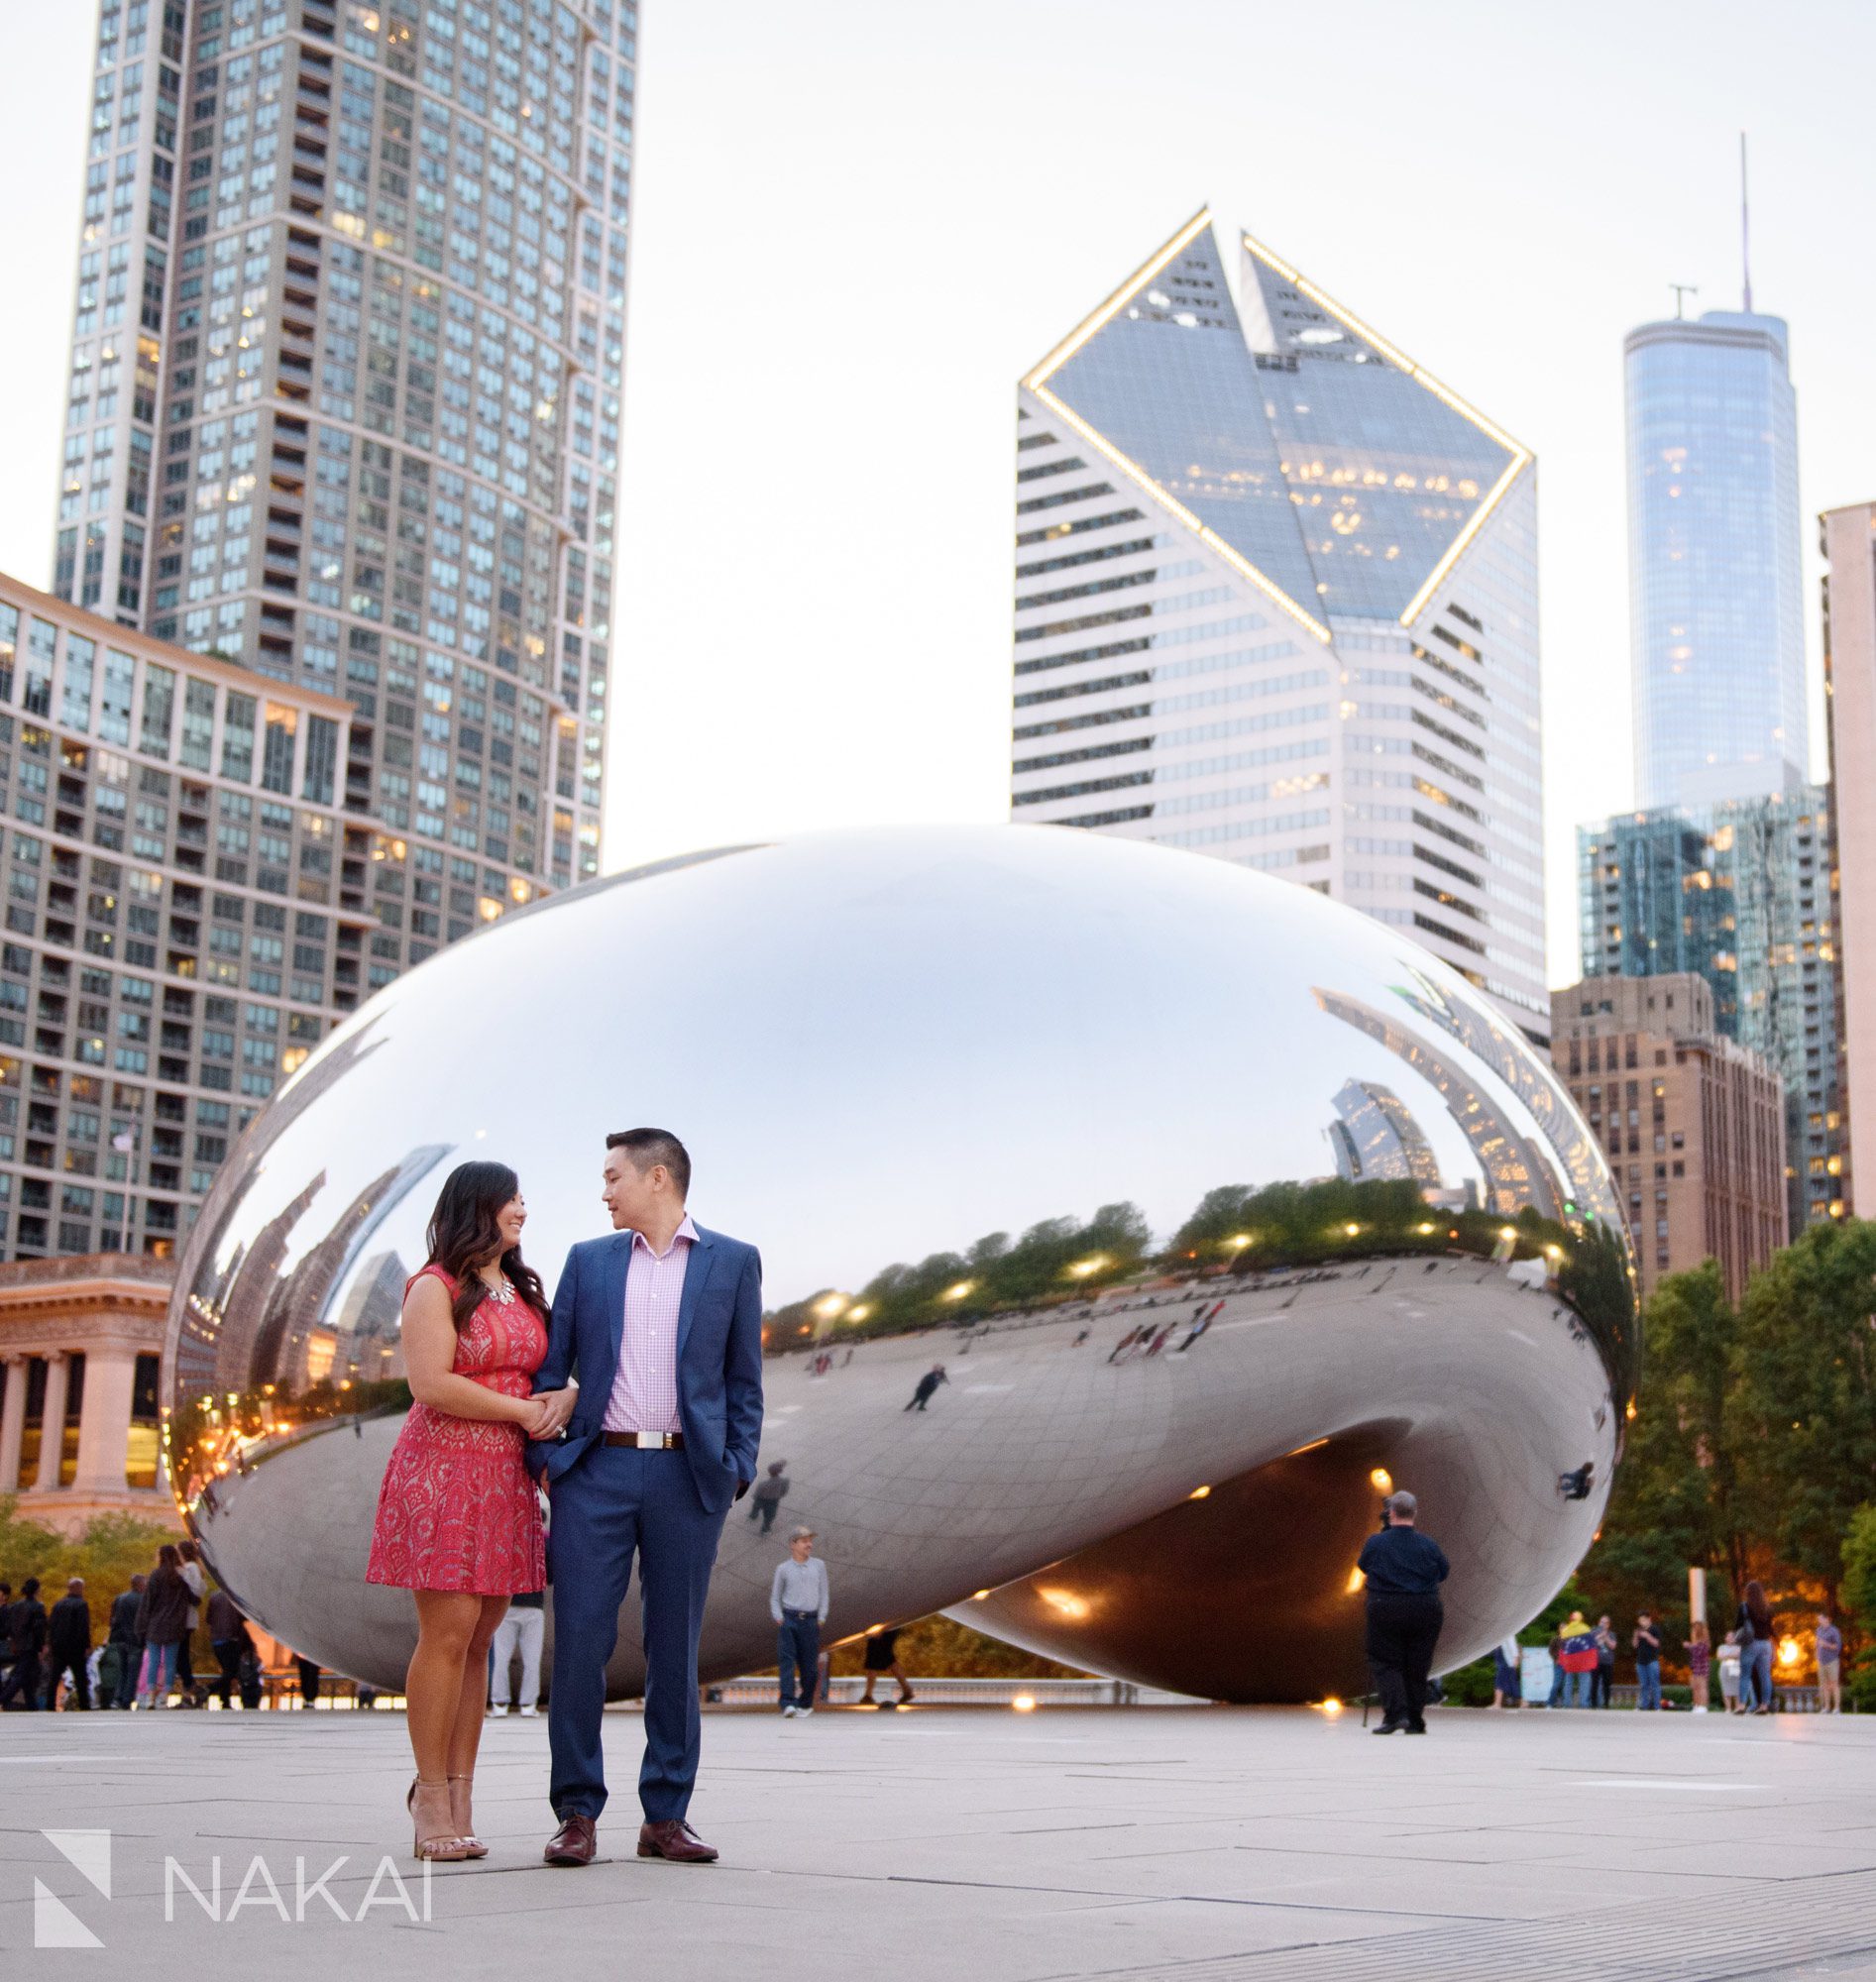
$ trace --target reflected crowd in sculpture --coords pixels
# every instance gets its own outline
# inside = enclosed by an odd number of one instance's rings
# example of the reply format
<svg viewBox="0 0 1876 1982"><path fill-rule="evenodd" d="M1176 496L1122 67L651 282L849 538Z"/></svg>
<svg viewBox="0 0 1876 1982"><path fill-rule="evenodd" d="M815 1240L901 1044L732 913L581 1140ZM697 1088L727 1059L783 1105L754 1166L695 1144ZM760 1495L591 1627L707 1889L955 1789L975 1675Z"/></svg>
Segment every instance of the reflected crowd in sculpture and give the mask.
<svg viewBox="0 0 1876 1982"><path fill-rule="evenodd" d="M396 981L329 1040L244 1139L187 1244L169 1323L167 1462L184 1516L237 1602L299 1651L383 1687L398 1685L416 1631L411 1597L362 1581L378 1485L405 1407L398 1309L442 1176L470 1156L513 1163L531 1207L524 1249L551 1285L569 1243L607 1229L597 1191L606 1132L649 1120L681 1133L695 1160L694 1215L763 1250L768 1360L762 1463L790 1482L781 1524L812 1523L832 1578L831 1638L941 1610L1073 1665L1220 1699L1300 1700L1363 1686L1357 1555L1386 1479L1413 1488L1453 1563L1439 1666L1471 1660L1542 1607L1587 1550L1604 1505L1638 1373L1633 1277L1617 1207L1593 1139L1545 1064L1476 989L1398 935L1307 891L1205 857L1044 826L828 834L703 855L603 880L504 921ZM782 1545L749 1498L730 1511L703 1634L707 1679L773 1663L766 1589ZM617 1698L641 1682L633 1595L607 1684ZM1559 1480L1589 1464L1589 1496L1566 1498Z"/></svg>

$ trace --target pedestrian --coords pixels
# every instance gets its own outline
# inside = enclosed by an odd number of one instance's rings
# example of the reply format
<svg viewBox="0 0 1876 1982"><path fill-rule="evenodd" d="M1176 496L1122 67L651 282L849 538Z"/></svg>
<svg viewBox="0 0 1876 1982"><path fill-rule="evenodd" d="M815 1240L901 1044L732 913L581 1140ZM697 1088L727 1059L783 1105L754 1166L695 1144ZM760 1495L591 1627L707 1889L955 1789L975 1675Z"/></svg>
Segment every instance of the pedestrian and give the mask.
<svg viewBox="0 0 1876 1982"><path fill-rule="evenodd" d="M898 1660L896 1648L900 1628L880 1628L868 1634L864 1642L863 1663L865 1682L860 1705L875 1705L875 1682L882 1674L894 1678L899 1690L897 1700L876 1703L883 1708L892 1709L912 1703L914 1696L908 1680Z"/></svg>
<svg viewBox="0 0 1876 1982"><path fill-rule="evenodd" d="M89 1710L91 1703L88 1669L92 1644L92 1622L82 1578L69 1578L65 1596L52 1607L47 1636L49 1656L43 1704L47 1711L55 1709L59 1680L69 1674L68 1703L75 1696L77 1710Z"/></svg>
<svg viewBox="0 0 1876 1982"><path fill-rule="evenodd" d="M1122 1336L1110 1353L1107 1361L1111 1366L1128 1350L1132 1347L1144 1331L1139 1327L1134 1327Z"/></svg>
<svg viewBox="0 0 1876 1982"><path fill-rule="evenodd" d="M765 1474L752 1490L748 1518L752 1522L761 1519L760 1535L771 1533L782 1500L789 1492L792 1483L785 1476L786 1460L769 1463Z"/></svg>
<svg viewBox="0 0 1876 1982"><path fill-rule="evenodd" d="M1819 1612L1817 1616L1815 1650L1818 1672L1820 1712L1834 1713L1840 1710L1840 1682L1841 1634L1828 1613Z"/></svg>
<svg viewBox="0 0 1876 1982"><path fill-rule="evenodd" d="M770 1610L777 1627L781 1713L785 1718L813 1714L819 1684L819 1630L829 1608L829 1586L826 1562L812 1553L815 1531L800 1525L791 1534L789 1557L777 1566L771 1583Z"/></svg>
<svg viewBox="0 0 1876 1982"><path fill-rule="evenodd" d="M0 1683L4 1682L5 1675L11 1664L10 1635L10 1616L13 1600L13 1588L10 1582L0 1580Z"/></svg>
<svg viewBox="0 0 1876 1982"><path fill-rule="evenodd" d="M109 1709L127 1699L130 1688L125 1657L125 1648L115 1641L107 1639L92 1656L92 1688L94 1705L101 1709Z"/></svg>
<svg viewBox="0 0 1876 1982"><path fill-rule="evenodd" d="M1575 1707L1588 1707L1592 1702L1592 1685L1598 1662L1598 1655L1593 1628L1586 1621L1581 1610L1573 1610L1561 1628L1562 1653L1560 1662L1567 1678L1565 1705Z"/></svg>
<svg viewBox="0 0 1876 1982"><path fill-rule="evenodd" d="M1658 1710L1661 1706L1660 1673L1660 1631L1649 1611L1643 1610L1638 1613L1636 1626L1631 1634L1636 1666L1637 1684L1637 1710Z"/></svg>
<svg viewBox="0 0 1876 1982"><path fill-rule="evenodd" d="M522 1259L521 1238L528 1214L517 1173L505 1164L486 1159L459 1163L446 1175L425 1229L425 1262L403 1285L400 1338L413 1402L392 1447L379 1492L365 1581L412 1592L418 1632L404 1687L414 1771L404 1802L413 1823L413 1854L424 1861L482 1859L489 1850L473 1831L474 1775L488 1698L488 1649L514 1594L546 1586L545 1546L539 1491L524 1457L528 1440L560 1429L563 1404L532 1393L548 1348L548 1302L537 1271ZM309 1707L317 1695L318 1667L301 1660L301 1689ZM500 1077L493 1060L484 1076Z"/></svg>
<svg viewBox="0 0 1876 1982"><path fill-rule="evenodd" d="M319 1698L322 1667L317 1660L293 1654L303 1706L308 1709L314 1708ZM474 1833L457 1833L457 1842ZM416 1854L419 1858L427 1855L419 1849Z"/></svg>
<svg viewBox="0 0 1876 1982"><path fill-rule="evenodd" d="M219 1678L216 1685L223 1710L232 1710L232 1697L238 1685L242 1658L250 1646L246 1619L227 1592L218 1586L207 1597L205 1612L211 1646L219 1668Z"/></svg>
<svg viewBox="0 0 1876 1982"><path fill-rule="evenodd" d="M1173 1324L1168 1322L1160 1327L1154 1335L1146 1351L1146 1358L1151 1359L1159 1355L1172 1332Z"/></svg>
<svg viewBox="0 0 1876 1982"><path fill-rule="evenodd" d="M1597 1665L1592 1677L1593 1685L1591 1702L1592 1707L1608 1708L1612 1695L1612 1676L1618 1641L1608 1615L1601 1615L1593 1636L1597 1655Z"/></svg>
<svg viewBox="0 0 1876 1982"><path fill-rule="evenodd" d="M517 1704L521 1717L537 1717L544 1629L544 1597L541 1591L514 1595L492 1640L493 1679L489 1714L504 1718L510 1700L510 1662L518 1650L521 1663L521 1678Z"/></svg>
<svg viewBox="0 0 1876 1982"><path fill-rule="evenodd" d="M1498 1709L1521 1707L1521 1648L1515 1634L1508 1634L1493 1650L1494 1667L1492 1707Z"/></svg>
<svg viewBox="0 0 1876 1982"><path fill-rule="evenodd" d="M1365 1541L1359 1559L1367 1595L1367 1653L1383 1707L1383 1718L1374 1733L1425 1733L1424 1707L1429 1669L1444 1618L1439 1588L1449 1574L1449 1563L1437 1543L1416 1529L1417 1503L1413 1493L1397 1489L1385 1499L1385 1526Z"/></svg>
<svg viewBox="0 0 1876 1982"><path fill-rule="evenodd" d="M36 1709L40 1704L40 1667L47 1636L47 1611L39 1599L40 1580L29 1576L22 1582L20 1595L7 1611L8 1639L12 1662L5 1681L0 1683L0 1709L18 1694L24 1710Z"/></svg>
<svg viewBox="0 0 1876 1982"><path fill-rule="evenodd" d="M1740 1648L1731 1633L1714 1649L1723 1706L1728 1713L1739 1713Z"/></svg>
<svg viewBox="0 0 1876 1982"><path fill-rule="evenodd" d="M190 1604L190 1587L181 1575L179 1551L175 1544L166 1543L160 1546L158 1566L149 1577L139 1604L137 1628L145 1647L137 1694L137 1706L152 1710L166 1707L178 1650Z"/></svg>
<svg viewBox="0 0 1876 1982"><path fill-rule="evenodd" d="M179 1571L191 1594L183 1636L177 1646L176 1673L179 1692L185 1699L194 1693L195 1681L192 1660L192 1637L200 1618L200 1607L206 1596L206 1577L199 1561L199 1550L194 1542L186 1539L178 1545Z"/></svg>
<svg viewBox="0 0 1876 1982"><path fill-rule="evenodd" d="M1566 1644L1560 1629L1550 1638L1548 1649L1551 1662L1551 1678L1546 1707L1553 1709L1566 1705L1566 1694L1570 1677L1567 1669L1562 1662Z"/></svg>
<svg viewBox="0 0 1876 1982"><path fill-rule="evenodd" d="M111 1704L124 1710L130 1710L137 1692L144 1645L137 1619L148 1580L141 1572L132 1576L129 1588L113 1600L107 1627L107 1642L117 1649L116 1681Z"/></svg>
<svg viewBox="0 0 1876 1982"><path fill-rule="evenodd" d="M1759 1580L1748 1581L1743 1599L1738 1607L1734 1635L1740 1651L1740 1711L1762 1714L1772 1711L1772 1649L1774 1627L1769 1604Z"/></svg>
<svg viewBox="0 0 1876 1982"><path fill-rule="evenodd" d="M938 1386L947 1383L948 1379L942 1364L937 1364L919 1379L912 1399L903 1409L910 1411L916 1409L922 1413L926 1410L929 1400Z"/></svg>
<svg viewBox="0 0 1876 1982"><path fill-rule="evenodd" d="M1692 1711L1704 1713L1709 1710L1709 1685L1712 1651L1706 1619L1698 1618L1691 1623L1689 1639L1685 1643L1693 1702Z"/></svg>

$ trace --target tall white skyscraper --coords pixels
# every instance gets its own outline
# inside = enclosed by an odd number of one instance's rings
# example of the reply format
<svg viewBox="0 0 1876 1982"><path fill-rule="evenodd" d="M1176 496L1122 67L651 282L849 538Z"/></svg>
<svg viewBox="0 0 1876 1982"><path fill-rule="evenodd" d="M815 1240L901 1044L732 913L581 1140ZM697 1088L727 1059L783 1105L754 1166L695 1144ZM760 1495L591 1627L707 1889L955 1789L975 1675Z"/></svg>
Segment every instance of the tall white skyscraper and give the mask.
<svg viewBox="0 0 1876 1982"><path fill-rule="evenodd" d="M1248 233L1242 237L1241 302L1234 301L1208 209L1184 226L1020 382L1017 450L1013 817L1194 847L1284 875L1405 929L1491 996L1534 1040L1546 1040L1534 463L1531 454Z"/></svg>
<svg viewBox="0 0 1876 1982"><path fill-rule="evenodd" d="M1784 320L1747 310L1648 323L1628 333L1624 348L1636 804L1643 809L1794 792L1807 782L1808 741L1795 396L1788 370L1788 334Z"/></svg>

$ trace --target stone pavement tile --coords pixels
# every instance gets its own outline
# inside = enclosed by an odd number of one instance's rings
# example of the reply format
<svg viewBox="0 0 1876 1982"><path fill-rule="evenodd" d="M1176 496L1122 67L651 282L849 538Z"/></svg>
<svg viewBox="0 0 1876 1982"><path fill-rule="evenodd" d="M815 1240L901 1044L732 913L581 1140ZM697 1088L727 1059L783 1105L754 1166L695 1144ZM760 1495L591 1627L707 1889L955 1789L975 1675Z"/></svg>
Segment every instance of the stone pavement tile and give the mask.
<svg viewBox="0 0 1876 1982"><path fill-rule="evenodd" d="M198 1981L205 1950L266 1962L270 1980L366 1966L418 1982L592 1958L633 1975L680 1967L689 1982L823 1982L829 1972L889 1973L901 1982L1034 1982L1198 1962L1189 1982L1240 1955L1275 1979L1292 1963L1387 1964L1386 1946L1557 1930L1565 1967L1573 1927L1605 1909L1704 1908L1719 1893L1778 1908L1805 1904L1786 1872L1754 1849L1769 1838L1817 1874L1816 1839L1859 1867L1876 1837L1875 1722L1708 1731L1689 1717L1438 1714L1427 1742L1374 1742L1352 1715L1182 1707L821 1716L781 1729L769 1715L710 1714L695 1820L726 1853L717 1869L643 1865L633 1857L638 1728L630 1714L607 1719L615 1799L601 1837L613 1862L573 1873L538 1866L547 1831L545 1723L491 1724L478 1771L477 1825L495 1848L485 1864L434 1872L431 1921L412 1925L382 1906L356 1926L314 1913L292 1925L252 1906L220 1925L163 1922L163 1857L173 1854L201 1878L219 1851L229 1897L258 1844L290 1890L296 1854L314 1878L342 1850L355 1861L334 1884L354 1911L383 1852L417 1891L401 1798L410 1773L401 1715L378 1714L81 1716L0 1722L0 1946L31 1947L34 1877L98 1926L117 1973L128 1945L142 1982ZM36 1824L116 1825L115 1900L104 1902L39 1837Z"/></svg>
<svg viewBox="0 0 1876 1982"><path fill-rule="evenodd" d="M1791 1826L1781 1821L1775 1831L1764 1825L1752 1836L1714 1843L1705 1839L1660 1844L1639 1861L1648 1872L1688 1869L1699 1862L1705 1870L1716 1861L1734 1874L1748 1868L1752 1878L1766 1880L1801 1880L1841 1873L1876 1870L1876 1844L1866 1840L1859 1845L1847 1844L1838 1837L1802 1830L1795 1834Z"/></svg>

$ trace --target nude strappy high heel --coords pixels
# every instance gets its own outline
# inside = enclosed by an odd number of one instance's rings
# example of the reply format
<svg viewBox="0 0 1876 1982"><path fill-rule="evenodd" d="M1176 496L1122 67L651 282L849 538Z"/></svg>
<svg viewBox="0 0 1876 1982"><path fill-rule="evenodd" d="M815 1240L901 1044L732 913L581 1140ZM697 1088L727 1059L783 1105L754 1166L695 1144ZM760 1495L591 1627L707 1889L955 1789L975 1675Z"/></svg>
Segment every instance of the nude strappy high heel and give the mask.
<svg viewBox="0 0 1876 1982"><path fill-rule="evenodd" d="M471 1826L473 1811L470 1788L466 1788L462 1793L462 1806L461 1828L458 1835L467 1848L466 1857L480 1859L489 1855L489 1846L475 1835ZM450 1787L450 1800L452 1822L457 1822L457 1794L453 1786L459 1782L468 1785L473 1784L473 1774L449 1775L445 1780Z"/></svg>
<svg viewBox="0 0 1876 1982"><path fill-rule="evenodd" d="M414 1776L405 1800L414 1819L413 1856L420 1861L456 1862L471 1856L468 1841L445 1825L441 1828L434 1827L437 1817L449 1818L449 1781L428 1782ZM439 1813L437 1801L441 1797L443 1807Z"/></svg>

